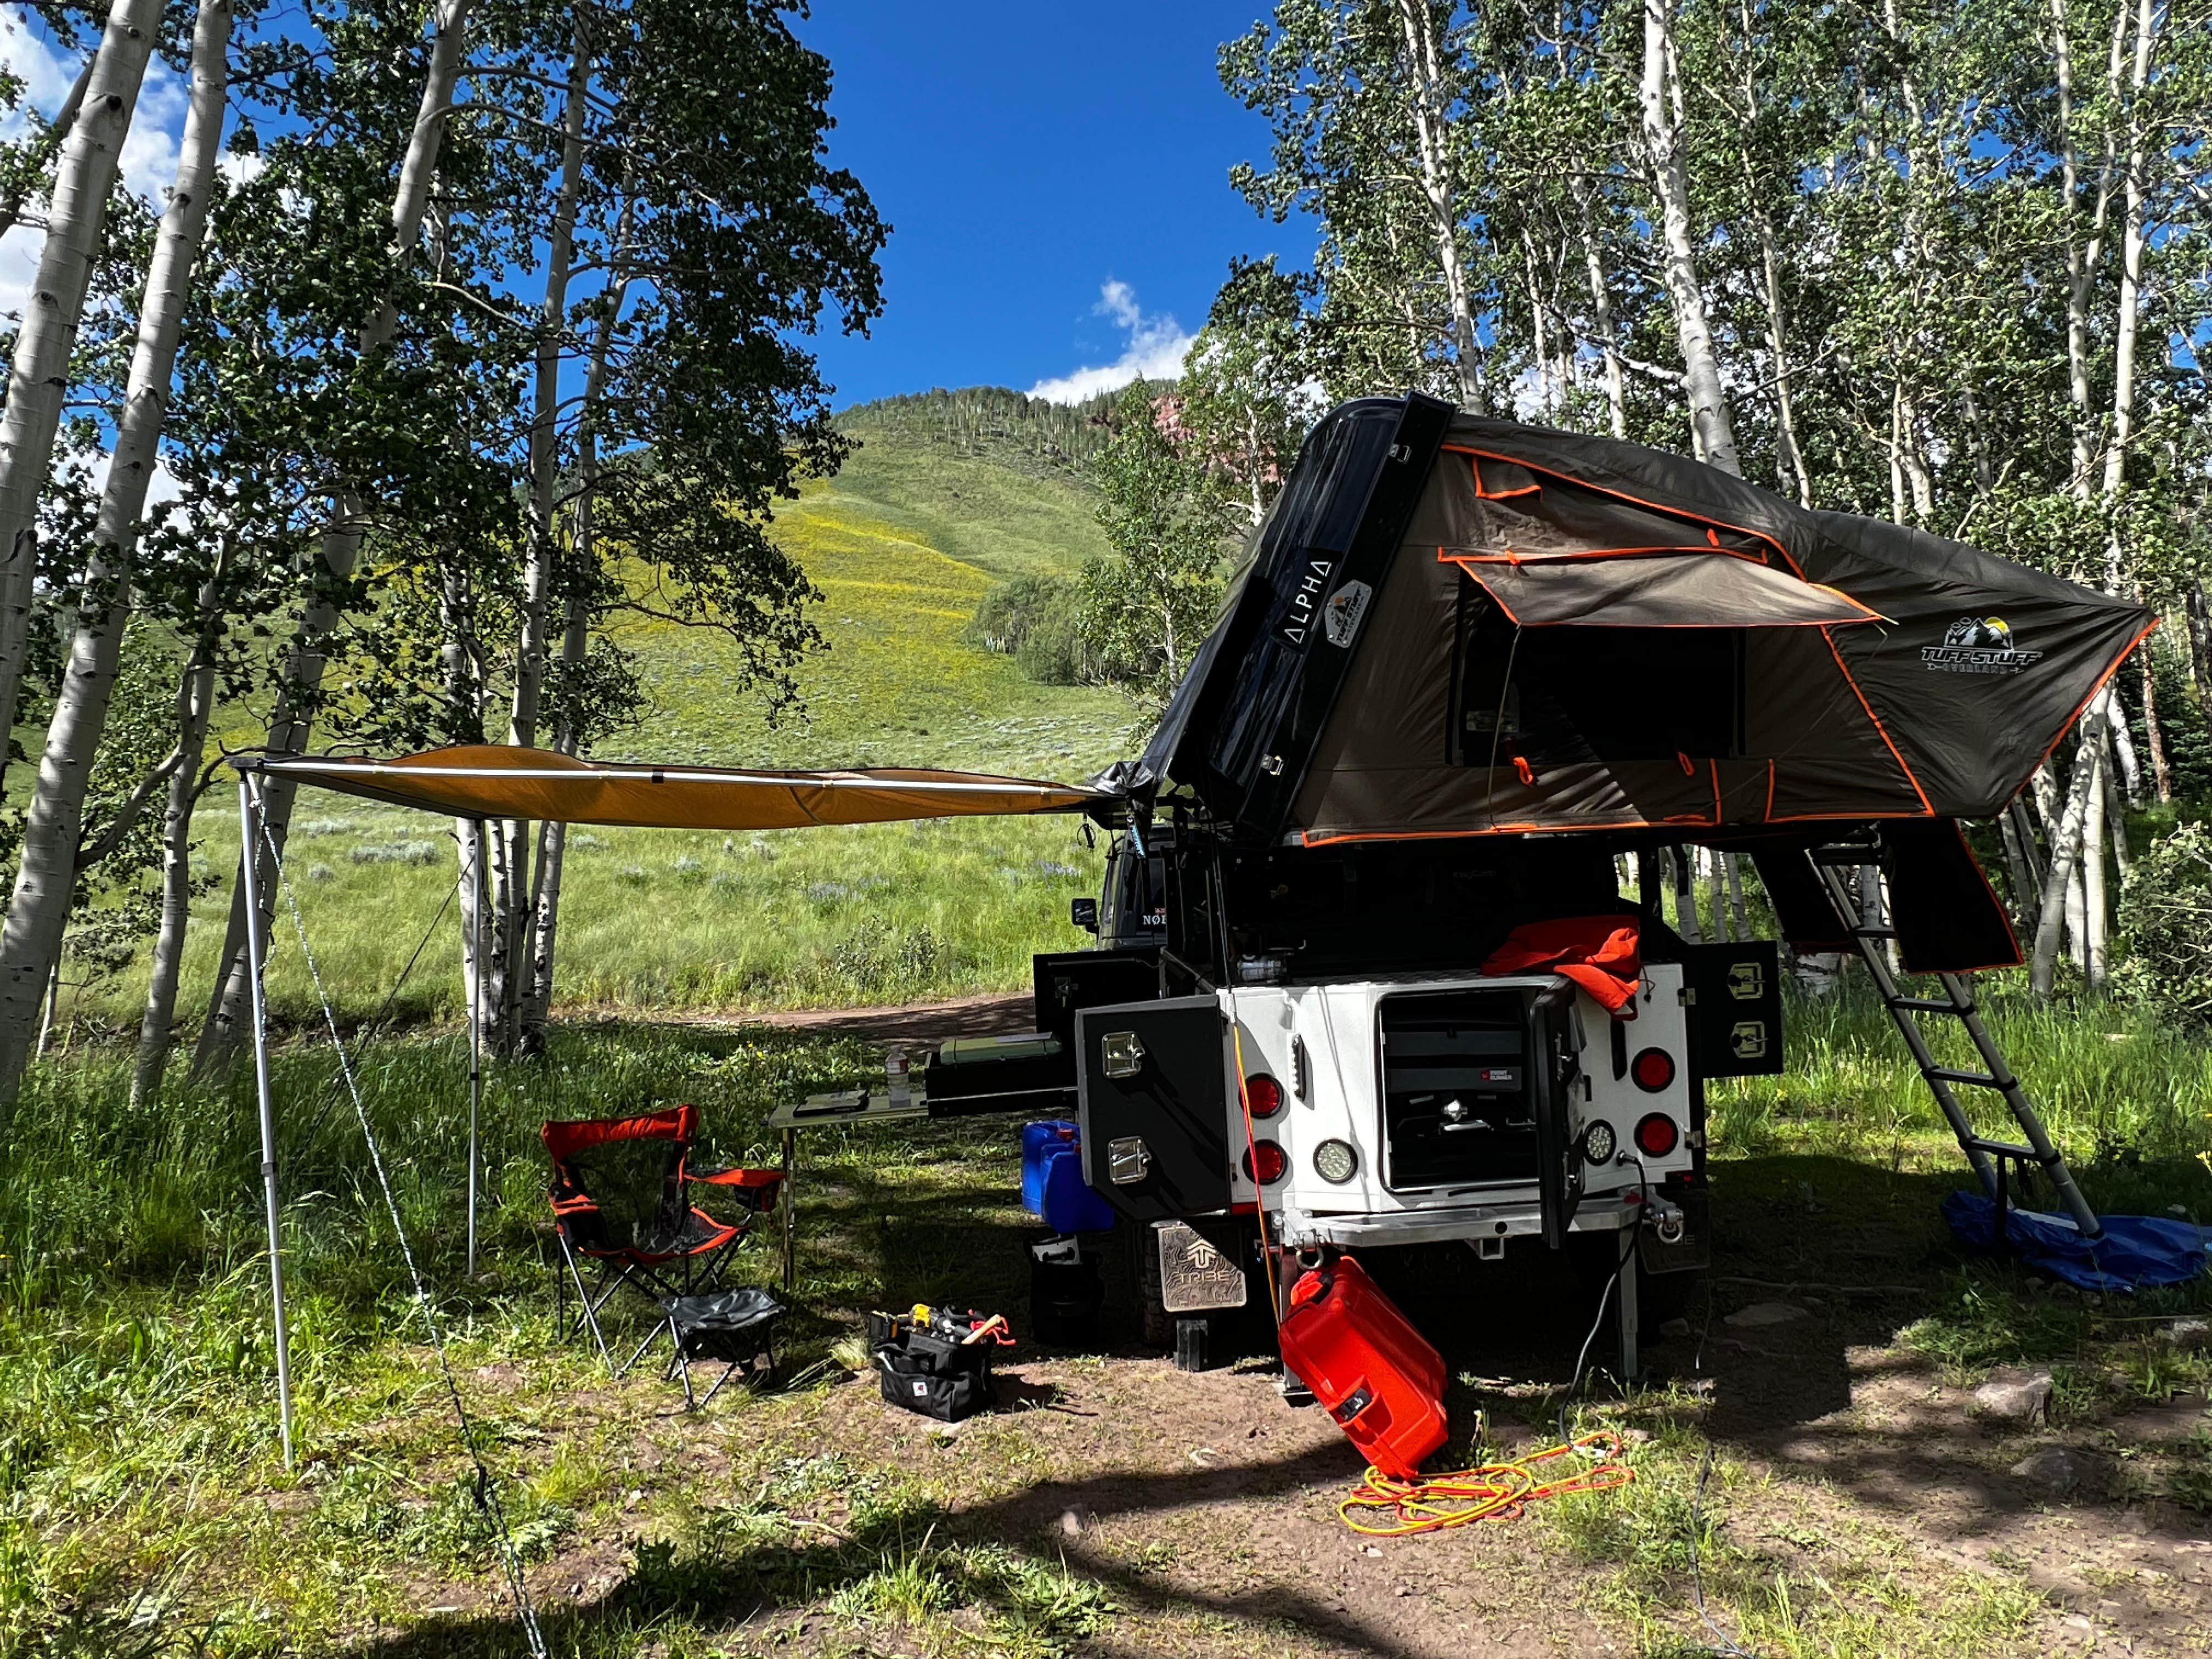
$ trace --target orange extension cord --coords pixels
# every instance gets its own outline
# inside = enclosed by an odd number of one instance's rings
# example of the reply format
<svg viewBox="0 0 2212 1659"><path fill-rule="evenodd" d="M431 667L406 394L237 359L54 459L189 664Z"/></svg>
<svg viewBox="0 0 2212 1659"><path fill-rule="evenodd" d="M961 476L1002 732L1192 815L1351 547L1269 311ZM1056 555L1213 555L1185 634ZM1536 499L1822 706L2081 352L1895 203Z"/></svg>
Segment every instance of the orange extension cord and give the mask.
<svg viewBox="0 0 2212 1659"><path fill-rule="evenodd" d="M1482 1521L1510 1521L1519 1516L1528 1504L1563 1495L1612 1489L1629 1484L1635 1477L1624 1462L1625 1443L1613 1431L1598 1431L1518 1459L1403 1481L1369 1468L1361 1484L1339 1503L1339 1514L1352 1530L1365 1536L1397 1537L1435 1532ZM1597 1460L1586 1468L1552 1480L1542 1480L1533 1467L1570 1452L1592 1452Z"/></svg>

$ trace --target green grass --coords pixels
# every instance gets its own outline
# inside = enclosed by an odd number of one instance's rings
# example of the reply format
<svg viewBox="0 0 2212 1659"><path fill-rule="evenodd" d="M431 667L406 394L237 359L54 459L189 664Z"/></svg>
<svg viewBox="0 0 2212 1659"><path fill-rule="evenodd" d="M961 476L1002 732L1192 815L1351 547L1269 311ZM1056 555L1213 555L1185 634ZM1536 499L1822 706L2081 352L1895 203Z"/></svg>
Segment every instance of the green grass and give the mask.
<svg viewBox="0 0 2212 1659"><path fill-rule="evenodd" d="M250 1079L175 1094L158 1112L131 1112L119 1054L92 1046L35 1069L0 1150L0 1654L310 1651L375 1638L410 1652L510 1653L515 1636L390 1226L327 1049L295 1042L279 1048L276 1079L303 1469L278 1465ZM717 1161L769 1158L765 1112L778 1101L858 1080L878 1060L867 1046L768 1031L636 1024L561 1029L545 1061L493 1069L486 1104L486 1277L460 1278L464 1067L453 1037L395 1036L367 1043L358 1068L412 1240L431 1274L464 1392L482 1423L522 1552L605 1580L587 1610L563 1599L552 1621L556 1651L583 1656L738 1651L803 1625L823 1650L1060 1653L1133 1617L1125 1588L988 1517L1052 1471L1015 1416L971 1427L957 1457L920 1462L865 1454L820 1436L860 1308L948 1298L1019 1306L1012 1127L981 1120L888 1136L823 1131L812 1146L786 1393L726 1397L696 1431L665 1424L665 1393L650 1376L611 1385L579 1350L550 1346L544 1316L540 1118L699 1103ZM2039 1605L2021 1579L1931 1567L1894 1525L1723 1444L1698 1515L1700 1558L1715 1617L1759 1653L1930 1656L2019 1649ZM1792 1007L1802 1067L1715 1092L1723 1244L1764 1272L1750 1218L1788 1230L1799 1196L1893 1238L1906 1262L1945 1259L1933 1196L1960 1176L1956 1152L1913 1108L1867 1006ZM2152 1319L2203 1306L2201 1286L2125 1302L2051 1298L2006 1265L1951 1262L1897 1328L1896 1347L1965 1383L1999 1362L2045 1361L2059 1371L2062 1428L2212 1384L2212 1359L2159 1345ZM1522 1542L1627 1650L1688 1653L1686 1541L1705 1441L1698 1396L1661 1387L1583 1414L1640 1431L1633 1487L1547 1507ZM1997 1000L1996 1018L2070 1145L2135 1138L2148 1156L2092 1161L2088 1176L2154 1206L2203 1201L2203 1052L2106 1007L2057 1018ZM2212 1504L2212 1445L2186 1437L2141 1447L2128 1468L2143 1495ZM1222 1626L1209 1640L1273 1642L1259 1626ZM1537 1389L1529 1420L1547 1424L1557 1395ZM1133 1561L1164 1540L1130 1538Z"/></svg>

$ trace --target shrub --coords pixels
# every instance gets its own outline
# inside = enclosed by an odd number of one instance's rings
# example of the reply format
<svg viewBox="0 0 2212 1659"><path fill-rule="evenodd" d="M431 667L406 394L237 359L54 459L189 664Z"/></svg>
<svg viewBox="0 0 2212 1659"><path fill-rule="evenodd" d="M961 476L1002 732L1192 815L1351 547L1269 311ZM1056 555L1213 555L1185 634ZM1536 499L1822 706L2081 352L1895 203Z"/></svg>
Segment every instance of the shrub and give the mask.
<svg viewBox="0 0 2212 1659"><path fill-rule="evenodd" d="M1075 684L1090 678L1080 640L1078 595L1073 584L1050 575L1026 574L994 586L983 598L965 634L969 642L994 653L1013 656L1027 677L1043 684Z"/></svg>
<svg viewBox="0 0 2212 1659"><path fill-rule="evenodd" d="M2128 949L2117 976L2122 988L2188 1025L2212 1025L2212 829L2190 823L2154 842L2136 862L2122 895L2118 920Z"/></svg>
<svg viewBox="0 0 2212 1659"><path fill-rule="evenodd" d="M408 840L393 843L356 846L349 853L353 862L363 864L398 863L427 866L438 862L441 854L437 844L429 841Z"/></svg>

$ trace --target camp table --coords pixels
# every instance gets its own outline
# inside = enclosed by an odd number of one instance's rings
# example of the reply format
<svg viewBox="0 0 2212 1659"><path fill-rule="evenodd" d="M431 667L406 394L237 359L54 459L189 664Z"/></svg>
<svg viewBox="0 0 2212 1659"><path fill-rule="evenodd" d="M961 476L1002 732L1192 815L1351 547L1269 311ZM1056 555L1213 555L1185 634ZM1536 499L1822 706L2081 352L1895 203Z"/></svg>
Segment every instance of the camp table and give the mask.
<svg viewBox="0 0 2212 1659"><path fill-rule="evenodd" d="M775 1108L768 1126L781 1134L784 1192L783 1283L788 1292L795 1279L795 1206L793 1195L798 1132L812 1127L868 1126L964 1116L1020 1115L1048 1119L1072 1118L1077 1110L1072 1066L1064 1044L1050 1031L947 1039L930 1050L908 1095L898 1100L879 1087L811 1096L803 1102Z"/></svg>
<svg viewBox="0 0 2212 1659"><path fill-rule="evenodd" d="M884 1091L865 1089L809 1097L805 1102L775 1107L769 1119L769 1128L780 1133L783 1176L782 1284L787 1293L793 1288L795 1274L795 1151L798 1132L814 1127L872 1126L927 1119L931 1115L927 1100L917 1091L903 1103L896 1103Z"/></svg>

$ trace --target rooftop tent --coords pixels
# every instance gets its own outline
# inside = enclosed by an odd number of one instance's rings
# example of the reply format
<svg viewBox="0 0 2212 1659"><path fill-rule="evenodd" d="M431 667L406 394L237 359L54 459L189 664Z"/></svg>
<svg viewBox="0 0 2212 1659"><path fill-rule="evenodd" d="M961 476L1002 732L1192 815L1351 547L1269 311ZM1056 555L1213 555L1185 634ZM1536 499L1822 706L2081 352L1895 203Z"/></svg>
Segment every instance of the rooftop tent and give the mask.
<svg viewBox="0 0 2212 1659"><path fill-rule="evenodd" d="M1087 787L988 775L921 769L788 771L585 762L548 750L471 744L386 760L325 757L263 760L238 757L240 766L390 804L467 818L515 818L617 826L746 830L900 821L930 817L1077 811L1100 805L1103 796Z"/></svg>
<svg viewBox="0 0 2212 1659"><path fill-rule="evenodd" d="M1662 829L1692 839L1786 824L1987 815L2011 798L2155 618L2149 610L1923 532L1848 514L1811 512L1701 464L1625 442L1470 416L1419 395L1346 404L1310 435L1234 599L1175 696L1143 760L1106 781L1132 793L1186 787L1241 840L1281 843L1556 830Z"/></svg>

